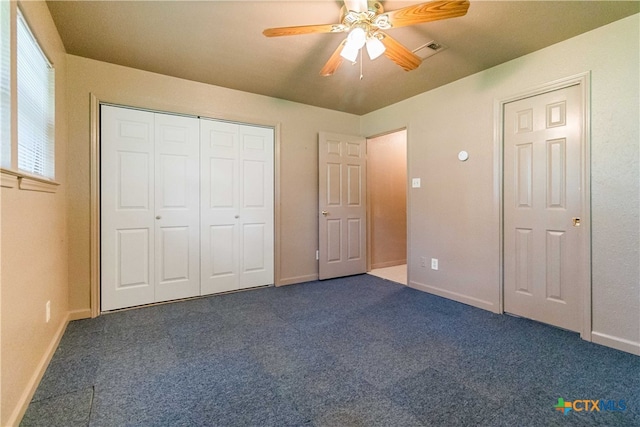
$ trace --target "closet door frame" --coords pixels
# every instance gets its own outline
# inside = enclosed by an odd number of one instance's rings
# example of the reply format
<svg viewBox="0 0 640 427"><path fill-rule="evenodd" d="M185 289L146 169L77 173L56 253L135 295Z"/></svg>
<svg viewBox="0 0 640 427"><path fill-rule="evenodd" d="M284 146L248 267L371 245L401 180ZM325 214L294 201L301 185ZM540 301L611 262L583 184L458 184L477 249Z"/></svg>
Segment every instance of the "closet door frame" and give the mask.
<svg viewBox="0 0 640 427"><path fill-rule="evenodd" d="M242 117L221 114L216 117L212 117L208 114L193 110L185 110L181 105L167 111L166 104L155 106L151 105L143 106L136 106L124 100L102 98L94 93L90 93L90 221L89 256L90 308L75 311L71 313L70 320L99 317L101 310L101 290L100 286L101 274L101 245L100 226L101 222L100 187L101 166L100 147L100 105L108 105L132 109L137 109L152 112L205 118L273 128L274 132L274 286L281 286L280 255L281 251L280 236L281 225L280 192L280 124L251 117Z"/></svg>

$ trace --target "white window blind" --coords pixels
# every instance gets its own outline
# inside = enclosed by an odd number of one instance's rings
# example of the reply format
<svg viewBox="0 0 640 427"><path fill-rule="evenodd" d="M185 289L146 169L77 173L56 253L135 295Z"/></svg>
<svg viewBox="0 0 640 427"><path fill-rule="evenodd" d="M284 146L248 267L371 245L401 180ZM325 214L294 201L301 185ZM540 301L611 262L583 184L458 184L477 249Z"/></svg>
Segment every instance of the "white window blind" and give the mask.
<svg viewBox="0 0 640 427"><path fill-rule="evenodd" d="M10 113L11 109L10 94L10 79L9 75L10 71L10 2L0 0L0 167L11 168L11 148L10 125Z"/></svg>
<svg viewBox="0 0 640 427"><path fill-rule="evenodd" d="M54 71L29 28L22 14L18 9L17 32L17 89L18 130L18 169L27 172L49 178L54 178L55 169L54 146Z"/></svg>

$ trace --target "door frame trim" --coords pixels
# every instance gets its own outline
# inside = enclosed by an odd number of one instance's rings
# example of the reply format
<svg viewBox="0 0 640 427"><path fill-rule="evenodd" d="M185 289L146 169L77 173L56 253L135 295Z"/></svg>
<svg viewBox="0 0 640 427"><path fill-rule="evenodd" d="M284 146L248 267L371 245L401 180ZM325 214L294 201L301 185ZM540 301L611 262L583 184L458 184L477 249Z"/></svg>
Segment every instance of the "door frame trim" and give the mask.
<svg viewBox="0 0 640 427"><path fill-rule="evenodd" d="M591 73L588 71L539 85L519 93L499 99L494 100L494 202L499 218L499 312L504 315L504 215L503 211L504 149L504 107L508 103L577 85L581 88L582 135L581 139L582 167L581 177L582 187L582 206L583 234L581 243L582 255L582 262L579 268L580 276L579 289L582 295L580 299L582 316L580 334L581 338L588 341L592 341L592 300L591 269L591 196L590 168L591 162L590 153L591 141L590 126L591 108L590 94L591 82Z"/></svg>
<svg viewBox="0 0 640 427"><path fill-rule="evenodd" d="M209 118L216 120L240 123L248 125L268 127L273 129L274 135L274 286L282 285L281 281L280 254L281 250L280 237L281 228L280 195L280 168L281 156L280 152L281 124L263 121L255 118L233 117L218 113L216 117L209 117L209 114L192 111L185 111L180 107L171 107L171 111L163 111L147 107L137 106L100 97L94 93L90 93L90 198L89 202L90 222L90 228L89 251L90 255L89 270L90 302L90 313L92 318L98 317L100 313L100 285L101 269L100 265L101 249L100 225L101 221L100 186L101 161L100 152L100 105L104 104L148 111L187 116Z"/></svg>

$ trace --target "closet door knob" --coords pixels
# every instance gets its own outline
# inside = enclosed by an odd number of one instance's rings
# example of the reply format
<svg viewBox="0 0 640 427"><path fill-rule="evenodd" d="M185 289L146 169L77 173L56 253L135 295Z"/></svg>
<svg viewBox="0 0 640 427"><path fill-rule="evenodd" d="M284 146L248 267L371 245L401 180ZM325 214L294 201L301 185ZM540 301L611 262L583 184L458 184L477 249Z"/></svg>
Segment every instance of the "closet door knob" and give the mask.
<svg viewBox="0 0 640 427"><path fill-rule="evenodd" d="M159 215L155 217L158 221L159 220L161 219L161 216Z"/></svg>
<svg viewBox="0 0 640 427"><path fill-rule="evenodd" d="M239 215L235 215L234 218L238 219L240 216Z"/></svg>

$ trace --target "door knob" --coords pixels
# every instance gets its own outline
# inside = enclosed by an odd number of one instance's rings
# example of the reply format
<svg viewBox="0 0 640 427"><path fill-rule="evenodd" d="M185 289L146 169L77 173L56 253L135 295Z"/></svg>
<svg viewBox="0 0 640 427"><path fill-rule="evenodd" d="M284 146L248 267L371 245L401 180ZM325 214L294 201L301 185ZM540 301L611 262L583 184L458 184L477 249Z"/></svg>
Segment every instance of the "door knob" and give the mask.
<svg viewBox="0 0 640 427"><path fill-rule="evenodd" d="M581 224L581 218L577 217L573 217L572 220L574 228L575 227L579 227Z"/></svg>
<svg viewBox="0 0 640 427"><path fill-rule="evenodd" d="M159 215L155 217L158 221L159 220L161 219L161 216Z"/></svg>
<svg viewBox="0 0 640 427"><path fill-rule="evenodd" d="M328 214L328 212L323 210L322 212L321 212L323 216L327 216Z"/></svg>
<svg viewBox="0 0 640 427"><path fill-rule="evenodd" d="M237 219L241 216L238 215L235 215L234 218Z"/></svg>

